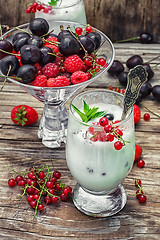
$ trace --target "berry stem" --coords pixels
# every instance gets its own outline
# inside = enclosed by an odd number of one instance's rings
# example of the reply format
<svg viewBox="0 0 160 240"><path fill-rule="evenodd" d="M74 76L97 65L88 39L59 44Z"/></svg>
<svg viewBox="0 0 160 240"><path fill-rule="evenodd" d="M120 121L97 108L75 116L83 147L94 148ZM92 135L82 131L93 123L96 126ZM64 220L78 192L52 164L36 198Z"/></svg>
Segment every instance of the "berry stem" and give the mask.
<svg viewBox="0 0 160 240"><path fill-rule="evenodd" d="M2 26L0 23L0 36L2 40L3 40L3 39Z"/></svg>
<svg viewBox="0 0 160 240"><path fill-rule="evenodd" d="M130 38L118 41L114 42L117 43L121 43L135 40L140 39L140 37L138 36L136 37Z"/></svg>
<svg viewBox="0 0 160 240"><path fill-rule="evenodd" d="M11 70L11 67L13 66L9 65L9 68L7 74L5 78L2 86L0 90L0 93L2 91L4 87L7 80L7 78Z"/></svg>
<svg viewBox="0 0 160 240"><path fill-rule="evenodd" d="M26 33L30 35L33 35L31 34L27 31L18 27L13 27L10 29L15 29Z"/></svg>
<svg viewBox="0 0 160 240"><path fill-rule="evenodd" d="M40 201L42 194L47 182L49 174L50 174L50 170L49 172L50 169L47 165L47 170L48 168L47 173L45 179L44 185L43 183L39 196L39 200L38 198L37 203L35 209L35 213L33 219L34 220L37 214L38 210L38 205Z"/></svg>
<svg viewBox="0 0 160 240"><path fill-rule="evenodd" d="M147 64L159 58L160 56L159 54L158 56L157 56L154 58L153 58L147 62L145 63Z"/></svg>
<svg viewBox="0 0 160 240"><path fill-rule="evenodd" d="M157 113L155 113L149 109L144 105L141 103L139 104L142 106L151 113L159 118L160 118L160 114L159 116Z"/></svg>
<svg viewBox="0 0 160 240"><path fill-rule="evenodd" d="M67 28L72 36L76 39L82 48L84 50L85 54L84 58L88 56L88 53L81 42L80 41L76 36L77 35L73 34L70 28L71 27L67 27Z"/></svg>
<svg viewBox="0 0 160 240"><path fill-rule="evenodd" d="M16 54L11 52L8 52L2 49L0 49L1 52L12 55L17 56L22 56L20 54Z"/></svg>

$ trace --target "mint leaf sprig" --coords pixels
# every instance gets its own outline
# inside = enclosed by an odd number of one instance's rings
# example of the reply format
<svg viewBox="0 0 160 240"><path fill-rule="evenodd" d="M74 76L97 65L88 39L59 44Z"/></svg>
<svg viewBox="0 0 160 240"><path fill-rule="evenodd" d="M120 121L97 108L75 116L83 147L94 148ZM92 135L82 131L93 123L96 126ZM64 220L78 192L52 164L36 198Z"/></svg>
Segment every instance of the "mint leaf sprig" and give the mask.
<svg viewBox="0 0 160 240"><path fill-rule="evenodd" d="M83 105L84 103L83 111L85 112L82 112L75 106L71 103L71 105L76 112L78 113L82 120L82 121L86 123L91 120L95 118L104 116L107 113L104 111L100 111L98 112L99 107L97 107L89 108L89 106L83 99Z"/></svg>

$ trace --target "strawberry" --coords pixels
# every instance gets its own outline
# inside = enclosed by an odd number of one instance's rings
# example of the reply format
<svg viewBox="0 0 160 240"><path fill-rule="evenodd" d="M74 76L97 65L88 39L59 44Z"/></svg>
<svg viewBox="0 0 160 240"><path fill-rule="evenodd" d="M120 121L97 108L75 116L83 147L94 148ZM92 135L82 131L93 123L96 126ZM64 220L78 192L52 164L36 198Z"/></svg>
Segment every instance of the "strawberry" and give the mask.
<svg viewBox="0 0 160 240"><path fill-rule="evenodd" d="M139 159L140 159L142 153L142 149L139 145L135 144L135 157L134 162L138 160Z"/></svg>
<svg viewBox="0 0 160 240"><path fill-rule="evenodd" d="M38 115L36 111L36 110L29 106L25 105L20 105L16 106L12 109L11 114L11 118L14 123L21 126L25 126L30 125L37 121L38 117Z"/></svg>
<svg viewBox="0 0 160 240"><path fill-rule="evenodd" d="M139 105L133 104L133 108L134 118L134 122L135 124L139 122L141 117L141 112L139 107L137 106Z"/></svg>

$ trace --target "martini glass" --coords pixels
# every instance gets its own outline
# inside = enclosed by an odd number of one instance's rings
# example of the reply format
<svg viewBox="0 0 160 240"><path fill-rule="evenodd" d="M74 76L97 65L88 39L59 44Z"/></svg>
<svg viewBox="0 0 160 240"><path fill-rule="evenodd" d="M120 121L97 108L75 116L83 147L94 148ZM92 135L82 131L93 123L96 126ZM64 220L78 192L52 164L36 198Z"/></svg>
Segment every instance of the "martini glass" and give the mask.
<svg viewBox="0 0 160 240"><path fill-rule="evenodd" d="M93 28L96 31L101 35L102 42L102 46L98 50L100 56L104 57L108 63L106 67L101 70L96 76L85 82L77 84L64 87L53 87L55 88L47 87L38 87L21 83L15 80L8 78L11 82L18 85L38 100L44 103L44 107L42 116L40 122L38 132L38 137L42 139L42 143L49 148L53 148L60 147L62 142L66 142L68 115L67 110L65 104L68 100L84 89L88 85L97 79L102 74L108 69L109 69L114 59L114 48L112 43L108 37L104 34L98 30ZM84 27L86 26L79 23L64 21L54 21L54 30L55 34L60 32L60 27L62 24L65 30L69 26L72 31L74 31L76 27ZM12 41L13 35L20 30L12 29L3 35L3 38ZM27 30L28 32L28 23L19 26L18 29ZM49 32L53 29L51 26ZM53 21L52 24L53 27Z"/></svg>

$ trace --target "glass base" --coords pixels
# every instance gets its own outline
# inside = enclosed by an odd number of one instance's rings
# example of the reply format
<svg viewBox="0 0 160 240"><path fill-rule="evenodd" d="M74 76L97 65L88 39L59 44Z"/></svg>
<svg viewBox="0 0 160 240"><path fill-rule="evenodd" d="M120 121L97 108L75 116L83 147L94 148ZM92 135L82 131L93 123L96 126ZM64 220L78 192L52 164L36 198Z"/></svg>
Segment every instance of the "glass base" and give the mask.
<svg viewBox="0 0 160 240"><path fill-rule="evenodd" d="M123 185L120 184L113 192L101 195L96 195L89 192L87 192L78 184L77 184L74 190L74 194L73 201L76 208L85 214L90 216L97 217L106 217L111 216L117 213L125 206L127 199L127 195Z"/></svg>

